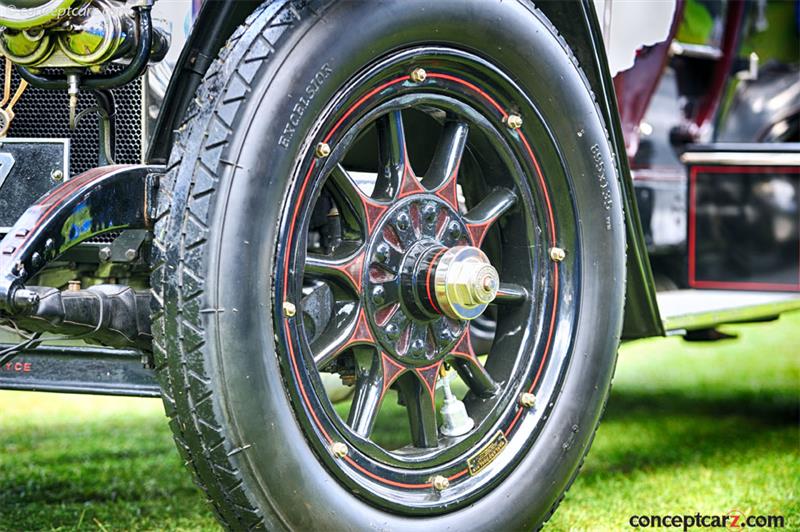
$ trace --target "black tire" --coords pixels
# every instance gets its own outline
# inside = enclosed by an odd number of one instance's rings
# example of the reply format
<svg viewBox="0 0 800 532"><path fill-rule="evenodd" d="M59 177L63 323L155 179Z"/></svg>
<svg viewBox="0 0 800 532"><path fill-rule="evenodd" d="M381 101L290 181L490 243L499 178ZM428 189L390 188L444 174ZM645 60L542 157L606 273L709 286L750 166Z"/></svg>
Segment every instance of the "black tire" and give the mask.
<svg viewBox="0 0 800 532"><path fill-rule="evenodd" d="M179 451L224 526L231 529L311 530L418 529L461 530L529 530L538 528L551 515L577 473L597 427L613 374L622 321L625 271L625 233L618 180L603 121L588 85L572 54L544 16L525 0L413 0L378 2L352 1L337 2L277 1L265 3L231 39L205 77L179 135L159 191L152 284L156 306L153 327L157 369L166 409ZM558 209L578 213L564 232L569 235L562 282L571 297L561 303L574 319L555 338L559 353L547 363L562 368L547 381L553 390L538 427L518 459L479 497L423 514L398 508L389 511L367 500L361 492L332 475L328 457L310 442L307 421L295 405L287 359L277 346L275 263L288 192L317 122L335 94L368 65L389 52L433 42L476 54L507 71L534 104L558 149L544 154L542 166L552 171L554 196ZM299 108L297 95L308 94Z"/></svg>

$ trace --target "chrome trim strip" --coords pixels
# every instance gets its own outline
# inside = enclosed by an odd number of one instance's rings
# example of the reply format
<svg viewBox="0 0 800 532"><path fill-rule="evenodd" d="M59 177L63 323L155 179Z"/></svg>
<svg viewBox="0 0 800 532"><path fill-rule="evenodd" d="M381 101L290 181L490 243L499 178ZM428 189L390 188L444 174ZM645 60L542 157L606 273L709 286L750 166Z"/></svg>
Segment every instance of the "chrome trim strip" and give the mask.
<svg viewBox="0 0 800 532"><path fill-rule="evenodd" d="M688 164L709 164L732 165L759 166L800 166L800 152L784 152L780 153L768 152L686 152L681 157L681 162Z"/></svg>
<svg viewBox="0 0 800 532"><path fill-rule="evenodd" d="M781 313L800 310L800 293L796 299L791 299L747 306L704 311L699 313L668 317L663 320L664 328L668 335L670 331L706 329L724 324L737 323L743 323L778 317Z"/></svg>
<svg viewBox="0 0 800 532"><path fill-rule="evenodd" d="M673 41L670 46L670 54L678 56L683 56L714 60L720 59L723 55L723 52L717 47L707 45L683 43L678 41Z"/></svg>

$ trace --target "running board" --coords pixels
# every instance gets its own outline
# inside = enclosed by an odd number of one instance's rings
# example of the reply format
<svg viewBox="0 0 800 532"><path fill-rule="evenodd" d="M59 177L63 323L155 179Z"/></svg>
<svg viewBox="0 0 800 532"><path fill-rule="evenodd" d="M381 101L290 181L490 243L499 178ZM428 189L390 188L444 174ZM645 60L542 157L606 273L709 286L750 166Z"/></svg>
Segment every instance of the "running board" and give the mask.
<svg viewBox="0 0 800 532"><path fill-rule="evenodd" d="M725 324L764 321L776 318L783 313L800 309L800 293L705 290L689 289L661 292L656 295L666 335L677 335L688 331L708 329Z"/></svg>

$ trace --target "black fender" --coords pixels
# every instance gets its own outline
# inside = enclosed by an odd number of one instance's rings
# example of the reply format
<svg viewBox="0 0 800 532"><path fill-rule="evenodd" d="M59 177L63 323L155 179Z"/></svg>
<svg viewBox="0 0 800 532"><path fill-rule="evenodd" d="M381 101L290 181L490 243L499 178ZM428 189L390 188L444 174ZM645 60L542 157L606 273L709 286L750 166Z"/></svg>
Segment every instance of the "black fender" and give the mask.
<svg viewBox="0 0 800 532"><path fill-rule="evenodd" d="M663 335L664 331L656 300L654 281L635 198L632 179L624 144L615 94L597 18L591 0L568 2L557 0L536 2L536 6L545 14L566 41L578 60L586 75L607 125L609 137L616 160L623 196L627 236L627 288L625 318L622 335L624 339L631 339ZM174 142L174 132L180 125L195 91L212 62L231 35L262 2L258 0L207 0L200 11L193 30L181 54L165 97L147 159L150 164L164 164L169 157L169 152Z"/></svg>

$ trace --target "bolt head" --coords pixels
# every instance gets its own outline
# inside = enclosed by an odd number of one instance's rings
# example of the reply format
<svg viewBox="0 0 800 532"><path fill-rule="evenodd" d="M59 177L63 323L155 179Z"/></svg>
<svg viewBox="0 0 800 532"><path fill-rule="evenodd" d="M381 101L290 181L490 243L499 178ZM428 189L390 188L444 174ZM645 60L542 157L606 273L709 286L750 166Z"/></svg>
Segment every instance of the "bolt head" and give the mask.
<svg viewBox="0 0 800 532"><path fill-rule="evenodd" d="M519 400L520 405L524 408L532 408L535 403L535 395L531 393L522 393Z"/></svg>
<svg viewBox="0 0 800 532"><path fill-rule="evenodd" d="M506 124L509 128L513 130L520 129L523 123L521 116L514 114L509 114L506 120Z"/></svg>
<svg viewBox="0 0 800 532"><path fill-rule="evenodd" d="M552 247L549 251L549 255L551 260L555 262L560 262L564 260L566 256L566 252L564 249L557 247Z"/></svg>
<svg viewBox="0 0 800 532"><path fill-rule="evenodd" d="M54 169L51 173L51 178L55 181L61 181L64 177L63 171L59 169Z"/></svg>
<svg viewBox="0 0 800 532"><path fill-rule="evenodd" d="M426 71L422 68L415 68L410 74L410 79L415 83L421 83L425 81L427 77Z"/></svg>
<svg viewBox="0 0 800 532"><path fill-rule="evenodd" d="M128 261L132 261L136 259L137 255L137 251L134 249L127 249L125 253L125 257Z"/></svg>
<svg viewBox="0 0 800 532"><path fill-rule="evenodd" d="M106 246L106 247L101 248L98 253L101 261L106 262L111 258L112 251L110 247Z"/></svg>
<svg viewBox="0 0 800 532"><path fill-rule="evenodd" d="M327 143L321 142L316 146L315 153L317 157L324 158L329 156L331 152L331 148Z"/></svg>
<svg viewBox="0 0 800 532"><path fill-rule="evenodd" d="M285 301L282 306L283 310L285 316L290 317L294 317L296 314L296 306L292 303L288 301Z"/></svg>
<svg viewBox="0 0 800 532"><path fill-rule="evenodd" d="M432 485L436 491L442 491L446 489L450 486L449 480L445 477L440 475L438 475L432 478Z"/></svg>
<svg viewBox="0 0 800 532"><path fill-rule="evenodd" d="M334 457L338 459L342 459L346 457L348 453L348 447L345 443L341 442L335 442L330 445L330 450Z"/></svg>

